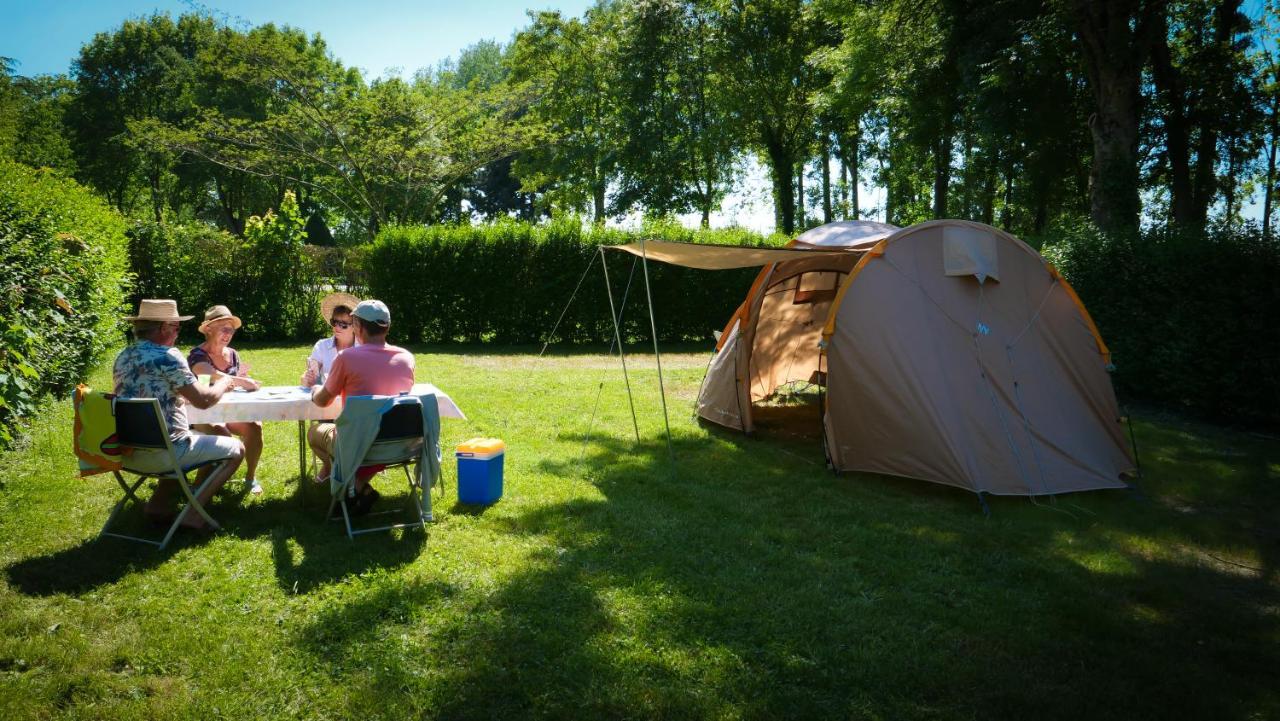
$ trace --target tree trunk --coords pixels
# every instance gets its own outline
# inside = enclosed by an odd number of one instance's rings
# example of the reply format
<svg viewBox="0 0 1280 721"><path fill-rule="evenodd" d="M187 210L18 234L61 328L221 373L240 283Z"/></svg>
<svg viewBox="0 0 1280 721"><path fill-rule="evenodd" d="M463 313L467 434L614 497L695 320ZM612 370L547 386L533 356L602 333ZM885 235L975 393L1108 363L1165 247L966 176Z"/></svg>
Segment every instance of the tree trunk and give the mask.
<svg viewBox="0 0 1280 721"><path fill-rule="evenodd" d="M988 172L984 180L983 195L983 201L981 215L981 222L988 225L994 225L995 172Z"/></svg>
<svg viewBox="0 0 1280 721"><path fill-rule="evenodd" d="M1236 211L1236 192L1237 184L1235 180L1239 171L1240 157L1237 141L1233 138L1228 147L1228 170L1223 190L1225 209L1225 220L1231 224Z"/></svg>
<svg viewBox="0 0 1280 721"><path fill-rule="evenodd" d="M850 218L850 194L848 165L842 158L840 161L840 185L841 191L840 196L842 212L844 219Z"/></svg>
<svg viewBox="0 0 1280 721"><path fill-rule="evenodd" d="M804 161L799 161L796 166L796 227L802 229L806 227L805 195L804 190Z"/></svg>
<svg viewBox="0 0 1280 721"><path fill-rule="evenodd" d="M154 220L158 224L163 221L163 208L164 204L163 195L161 191L161 171L154 163L148 173L150 197L153 211Z"/></svg>
<svg viewBox="0 0 1280 721"><path fill-rule="evenodd" d="M983 167L981 197L981 221L988 225L994 225L994 207L996 176L996 168L999 161L998 156Z"/></svg>
<svg viewBox="0 0 1280 721"><path fill-rule="evenodd" d="M766 146L772 173L775 208L775 216L776 230L786 235L791 235L795 228L795 185L793 160L780 143L771 143Z"/></svg>
<svg viewBox="0 0 1280 721"><path fill-rule="evenodd" d="M933 210L935 219L940 219L948 217L948 199L951 169L951 152L953 125L949 118L945 120L942 134L934 148L934 194Z"/></svg>
<svg viewBox="0 0 1280 721"><path fill-rule="evenodd" d="M1012 219L1014 179L1014 165L1011 159L1007 162L1004 174L1004 200L1001 212L1000 227L1006 231L1011 231Z"/></svg>
<svg viewBox="0 0 1280 721"><path fill-rule="evenodd" d="M606 190L604 182L598 182L593 187L593 223L597 226L603 226L606 220L605 211L605 192Z"/></svg>
<svg viewBox="0 0 1280 721"><path fill-rule="evenodd" d="M830 166L831 157L830 150L830 135L824 131L822 138L822 152L821 159L822 165L823 211L824 223L829 223L833 221L832 206L831 181Z"/></svg>
<svg viewBox="0 0 1280 721"><path fill-rule="evenodd" d="M1269 140L1268 144L1266 181L1264 191L1264 202L1262 231L1264 239L1271 239L1271 220L1273 196L1276 179L1276 156L1277 130L1280 130L1280 94L1272 96L1270 114L1268 120L1268 132Z"/></svg>
<svg viewBox="0 0 1280 721"><path fill-rule="evenodd" d="M1154 42L1152 58L1153 76L1157 90L1166 105L1164 119L1166 158L1169 166L1171 201L1171 216L1174 223L1181 225L1193 225L1196 217L1191 180L1189 140L1185 106L1186 99L1182 79L1173 66L1167 35L1167 23L1161 14L1158 36Z"/></svg>
<svg viewBox="0 0 1280 721"><path fill-rule="evenodd" d="M1137 230L1140 212L1138 154L1139 125L1141 105L1140 81L1143 67L1165 8L1166 0L1073 0L1077 30L1080 38L1088 76L1095 103L1095 111L1088 121L1093 141L1093 160L1090 183L1090 214L1095 223L1106 232L1133 232Z"/></svg>
<svg viewBox="0 0 1280 721"><path fill-rule="evenodd" d="M242 236L244 232L243 222L235 214L235 204L231 194L230 186L215 174L214 185L220 209L226 222L228 231L237 236Z"/></svg>
<svg viewBox="0 0 1280 721"><path fill-rule="evenodd" d="M1197 118L1200 123L1200 130L1193 187L1195 209L1201 223L1207 222L1208 211L1218 190L1216 170L1218 157L1217 152L1220 125L1222 117L1220 108L1206 103L1198 109ZM1213 19L1214 29L1212 42L1216 50L1215 55L1228 56L1232 51L1241 0L1225 0L1216 4ZM1228 183L1232 182L1233 175L1229 175ZM1225 191L1231 193L1232 189Z"/></svg>
<svg viewBox="0 0 1280 721"><path fill-rule="evenodd" d="M855 219L860 218L859 192L859 169L860 157L859 153L860 131L857 121L855 121L853 130L849 135L839 137L842 162L849 175L847 192L848 198L849 217Z"/></svg>

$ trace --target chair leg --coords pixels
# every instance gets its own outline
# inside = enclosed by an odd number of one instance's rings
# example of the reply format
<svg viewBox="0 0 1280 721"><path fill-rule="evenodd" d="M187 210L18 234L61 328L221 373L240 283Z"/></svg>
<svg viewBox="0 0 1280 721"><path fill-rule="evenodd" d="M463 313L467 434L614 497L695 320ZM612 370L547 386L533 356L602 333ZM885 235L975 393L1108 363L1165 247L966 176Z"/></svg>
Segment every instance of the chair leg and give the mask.
<svg viewBox="0 0 1280 721"><path fill-rule="evenodd" d="M420 486L415 479L414 473L411 473L408 465L403 466L409 486L410 498L418 515L419 523L425 533L427 529L426 523L430 518L430 512L425 510L421 499L419 495ZM422 491L422 495L426 496L428 505L430 502L430 488ZM417 471L416 465L413 471Z"/></svg>
<svg viewBox="0 0 1280 721"><path fill-rule="evenodd" d="M205 509L203 505L198 499L198 494L208 486L211 478L218 474L227 461L223 461L216 464L204 482L193 492L187 480L186 473L179 468L177 472L177 481L187 500L187 506L179 513L178 522L184 519L193 508L215 530L220 530L220 526Z"/></svg>
<svg viewBox="0 0 1280 721"><path fill-rule="evenodd" d="M351 481L347 481L338 489L337 493L331 493L330 502L325 514L325 520L326 522L333 517L333 512L336 505L341 509L345 527L349 539L354 539L354 535L346 502L346 495L350 487Z"/></svg>
<svg viewBox="0 0 1280 721"><path fill-rule="evenodd" d="M145 476L140 476L137 481L130 487L118 471L113 471L114 476L123 490L125 495L121 500L117 502L109 515L100 532L99 537L110 535L125 538L135 538L109 532L108 530L130 499L141 506L143 502L136 496L136 490L149 478ZM133 539L153 543L144 539Z"/></svg>

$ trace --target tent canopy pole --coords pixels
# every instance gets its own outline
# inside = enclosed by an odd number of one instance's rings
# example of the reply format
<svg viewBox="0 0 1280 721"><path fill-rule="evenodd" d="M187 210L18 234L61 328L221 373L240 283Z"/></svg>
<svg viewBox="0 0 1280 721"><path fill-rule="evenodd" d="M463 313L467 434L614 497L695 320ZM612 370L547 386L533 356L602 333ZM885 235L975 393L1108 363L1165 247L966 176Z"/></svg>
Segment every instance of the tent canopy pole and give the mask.
<svg viewBox="0 0 1280 721"><path fill-rule="evenodd" d="M650 285L647 262L647 253L645 253L645 241L641 235L642 263L653 343L657 368L668 450L673 467L675 462L670 429L668 411L666 401L661 362L656 331L656 323Z"/></svg>
<svg viewBox="0 0 1280 721"><path fill-rule="evenodd" d="M636 440L638 444L640 439L631 386L625 360L625 355L618 320L618 316L615 310L605 255L601 246L597 251L600 256L609 302L611 319L615 333L615 342L617 343L626 386Z"/></svg>

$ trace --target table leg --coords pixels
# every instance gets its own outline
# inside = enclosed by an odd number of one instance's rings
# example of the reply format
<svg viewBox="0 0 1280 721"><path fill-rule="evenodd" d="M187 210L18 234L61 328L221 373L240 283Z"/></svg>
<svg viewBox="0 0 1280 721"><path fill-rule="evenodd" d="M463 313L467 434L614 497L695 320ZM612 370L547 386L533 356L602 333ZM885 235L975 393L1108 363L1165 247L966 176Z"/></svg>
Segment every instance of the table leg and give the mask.
<svg viewBox="0 0 1280 721"><path fill-rule="evenodd" d="M298 420L298 427L299 469L299 483L305 485L306 479L306 422L303 420Z"/></svg>

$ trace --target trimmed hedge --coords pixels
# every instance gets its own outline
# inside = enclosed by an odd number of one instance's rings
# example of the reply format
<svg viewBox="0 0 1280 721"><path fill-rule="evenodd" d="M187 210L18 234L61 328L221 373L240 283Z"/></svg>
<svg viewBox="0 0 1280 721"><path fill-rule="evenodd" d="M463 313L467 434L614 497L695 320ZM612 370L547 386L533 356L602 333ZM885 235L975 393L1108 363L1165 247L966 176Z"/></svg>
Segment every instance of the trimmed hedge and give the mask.
<svg viewBox="0 0 1280 721"><path fill-rule="evenodd" d="M89 190L49 170L37 170L18 163L0 162L0 301L0 447L9 446L17 435L17 428L47 394L66 395L101 355L121 341L121 314L129 281L124 220Z"/></svg>
<svg viewBox="0 0 1280 721"><path fill-rule="evenodd" d="M173 225L139 222L128 229L130 265L137 277L134 305L140 297L176 299L182 313L200 317L206 308L216 304L226 305L245 322L237 336L256 340L313 339L323 333L318 304L321 283L316 265L304 246L303 222L299 217L288 193L279 213L249 218L244 239L203 225ZM183 328L187 341L199 341L194 322Z"/></svg>
<svg viewBox="0 0 1280 721"><path fill-rule="evenodd" d="M562 321L555 340L575 344L611 342L613 334L603 276L594 255L599 244L620 244L645 239L732 244L782 245L783 241L742 230L694 231L668 224L652 225L640 231L583 228L578 219L565 219L542 225L508 221L476 226L389 227L380 232L363 261L369 296L384 300L392 310L396 339L405 342L491 342L503 344L541 343L552 329L589 263L595 263ZM649 263L650 279L660 341L709 340L742 300L758 270L701 271ZM628 342L651 338L641 268L636 266L625 310L623 331ZM633 256L614 252L606 255L616 305L620 303L633 267Z"/></svg>
<svg viewBox="0 0 1280 721"><path fill-rule="evenodd" d="M1264 239L1257 227L1215 228L1199 233L1186 233L1162 226L1128 237L1108 237L1084 222L1057 227L1041 252L1068 278L1088 308L1113 353L1117 391L1125 397L1181 408L1221 421L1272 424L1280 423L1280 261L1280 242Z"/></svg>

